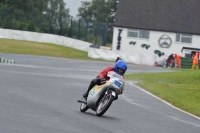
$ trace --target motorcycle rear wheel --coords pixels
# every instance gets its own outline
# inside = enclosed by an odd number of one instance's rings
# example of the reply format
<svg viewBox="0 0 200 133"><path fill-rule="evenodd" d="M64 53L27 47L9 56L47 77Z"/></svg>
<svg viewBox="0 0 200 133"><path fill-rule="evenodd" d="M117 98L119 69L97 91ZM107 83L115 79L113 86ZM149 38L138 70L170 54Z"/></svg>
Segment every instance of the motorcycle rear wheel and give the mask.
<svg viewBox="0 0 200 133"><path fill-rule="evenodd" d="M108 95L100 101L97 108L96 113L97 116L102 116L108 109L112 103L112 102L114 99L114 98L111 93L110 94L106 94Z"/></svg>
<svg viewBox="0 0 200 133"><path fill-rule="evenodd" d="M87 111L89 108L87 105L88 104L82 103L81 103L80 107L80 111L83 112ZM80 99L83 100L87 101L85 99L85 98Z"/></svg>

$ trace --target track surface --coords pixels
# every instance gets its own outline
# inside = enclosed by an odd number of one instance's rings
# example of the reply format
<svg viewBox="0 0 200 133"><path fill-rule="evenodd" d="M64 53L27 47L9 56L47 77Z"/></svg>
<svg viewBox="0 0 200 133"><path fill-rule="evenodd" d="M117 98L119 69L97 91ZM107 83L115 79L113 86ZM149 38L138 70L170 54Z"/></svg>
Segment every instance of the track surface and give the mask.
<svg viewBox="0 0 200 133"><path fill-rule="evenodd" d="M179 110L175 109L152 96L131 85L130 81L126 81L124 94L116 101L112 104L108 111L101 117L95 116L95 112L89 110L85 113L82 113L78 110L80 105L77 101L86 90L91 79L95 77L102 69L108 66L113 66L114 62L83 61L79 60L65 59L50 57L4 54L1 53L0 56L9 59L15 60L17 64L13 65L0 64L0 132L3 133L89 133L139 133L200 133L200 120ZM165 69L145 66L141 66L128 64L128 69L127 73L150 72L166 72L170 70Z"/></svg>

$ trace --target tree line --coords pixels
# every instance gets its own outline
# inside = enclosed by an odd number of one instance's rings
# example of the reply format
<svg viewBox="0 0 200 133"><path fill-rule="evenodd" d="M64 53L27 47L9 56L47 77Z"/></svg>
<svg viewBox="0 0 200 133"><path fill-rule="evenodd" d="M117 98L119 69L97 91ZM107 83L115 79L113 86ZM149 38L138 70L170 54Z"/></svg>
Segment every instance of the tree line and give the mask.
<svg viewBox="0 0 200 133"><path fill-rule="evenodd" d="M97 40L98 37L106 37L106 42L111 42L112 38L112 26L114 21L114 17L110 14L112 10L116 12L117 4L116 0L93 0L89 2L83 0L81 6L78 10L79 10L76 19L70 15L70 11L66 4L63 0L0 0L0 28L20 30L30 31L37 32L55 34L67 36L80 39L80 40L84 40L88 41Z"/></svg>

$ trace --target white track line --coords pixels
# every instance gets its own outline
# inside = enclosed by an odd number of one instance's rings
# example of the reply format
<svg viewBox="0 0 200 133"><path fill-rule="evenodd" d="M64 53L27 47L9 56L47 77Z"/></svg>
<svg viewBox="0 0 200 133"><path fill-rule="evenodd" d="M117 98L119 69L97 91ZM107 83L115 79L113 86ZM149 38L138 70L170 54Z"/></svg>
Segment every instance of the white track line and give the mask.
<svg viewBox="0 0 200 133"><path fill-rule="evenodd" d="M149 92L145 90L140 87L135 85L131 82L129 82L129 84L135 87L148 94L159 100L163 102L169 106L174 108L180 111L189 115L198 119L199 121L200 119L200 117L194 115L185 111L180 109L165 101L156 96Z"/></svg>
<svg viewBox="0 0 200 133"><path fill-rule="evenodd" d="M70 70L74 71L72 70L79 71L94 72L100 72L97 70L93 70L85 69L81 69L69 68L65 67L67 68L56 67L42 66L29 65L25 65L13 64L15 65L11 64L0 64L1 65L12 66L19 67L32 68L39 69L43 69L58 70L67 70L72 71Z"/></svg>
<svg viewBox="0 0 200 133"><path fill-rule="evenodd" d="M196 124L197 123L190 122L183 120L180 119L172 116L167 116L170 118L176 121L177 121L187 124L192 125L196 127L200 128L200 125Z"/></svg>
<svg viewBox="0 0 200 133"><path fill-rule="evenodd" d="M134 102L132 99L128 98L128 95L127 97L124 93L123 96L124 97L120 97L129 103L137 106L143 108L148 109L148 108L139 104Z"/></svg>

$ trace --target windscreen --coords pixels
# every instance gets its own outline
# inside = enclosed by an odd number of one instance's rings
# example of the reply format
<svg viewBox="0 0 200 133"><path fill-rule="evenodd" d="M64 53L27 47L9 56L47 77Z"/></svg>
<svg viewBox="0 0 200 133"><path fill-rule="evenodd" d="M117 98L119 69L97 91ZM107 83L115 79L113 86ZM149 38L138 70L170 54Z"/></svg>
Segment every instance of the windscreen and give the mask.
<svg viewBox="0 0 200 133"><path fill-rule="evenodd" d="M107 76L111 78L113 77L117 77L120 81L124 83L124 78L120 75L114 72L115 71L112 71L108 72Z"/></svg>

